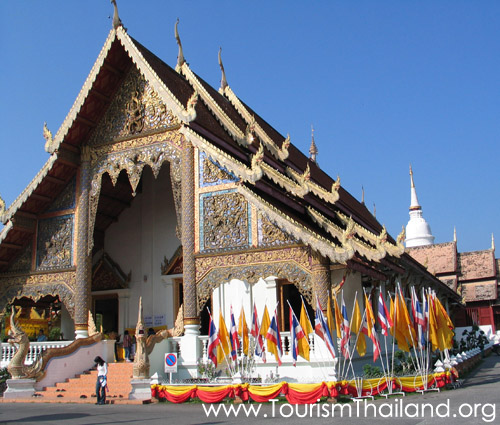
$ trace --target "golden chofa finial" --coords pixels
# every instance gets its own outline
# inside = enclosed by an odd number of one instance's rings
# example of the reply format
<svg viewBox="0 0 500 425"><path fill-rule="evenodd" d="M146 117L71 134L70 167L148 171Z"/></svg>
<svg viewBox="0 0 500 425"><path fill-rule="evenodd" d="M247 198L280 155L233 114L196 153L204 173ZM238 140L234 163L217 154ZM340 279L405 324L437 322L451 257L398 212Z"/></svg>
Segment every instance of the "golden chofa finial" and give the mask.
<svg viewBox="0 0 500 425"><path fill-rule="evenodd" d="M491 239L491 249L494 250L495 250L495 244L494 235L492 232Z"/></svg>
<svg viewBox="0 0 500 425"><path fill-rule="evenodd" d="M228 85L226 78L225 70L222 62L221 55L222 48L220 46L218 54L218 60L222 75L221 78L221 83L219 91L220 93L224 93L224 91Z"/></svg>
<svg viewBox="0 0 500 425"><path fill-rule="evenodd" d="M5 202L2 198L0 195L0 222L4 221L2 217L5 212L6 206Z"/></svg>
<svg viewBox="0 0 500 425"><path fill-rule="evenodd" d="M179 49L177 61L176 70L179 73L182 66L185 62L185 58L184 58L182 46L178 31L179 18L178 17L175 26L175 38L177 42Z"/></svg>
<svg viewBox="0 0 500 425"><path fill-rule="evenodd" d="M457 240L457 237L456 226L454 226L453 240L456 244Z"/></svg>
<svg viewBox="0 0 500 425"><path fill-rule="evenodd" d="M362 195L361 202L364 206L365 202L365 194L364 187L362 184Z"/></svg>
<svg viewBox="0 0 500 425"><path fill-rule="evenodd" d="M317 147L315 143L314 134L314 128L312 124L311 126L311 135L312 133L311 139L311 143L309 151L310 155L309 159L313 162L316 163L317 163L317 157L318 151Z"/></svg>
<svg viewBox="0 0 500 425"><path fill-rule="evenodd" d="M112 5L113 3L114 11L112 24L115 31L118 27L123 26L123 25L119 17L117 4L116 1L117 0L111 0Z"/></svg>

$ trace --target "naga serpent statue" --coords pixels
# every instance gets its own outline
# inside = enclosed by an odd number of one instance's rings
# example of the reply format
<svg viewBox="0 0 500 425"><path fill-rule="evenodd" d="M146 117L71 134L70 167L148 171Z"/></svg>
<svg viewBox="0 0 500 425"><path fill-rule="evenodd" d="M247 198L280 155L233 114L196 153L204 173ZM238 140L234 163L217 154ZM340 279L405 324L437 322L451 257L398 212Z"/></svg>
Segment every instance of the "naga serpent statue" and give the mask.
<svg viewBox="0 0 500 425"><path fill-rule="evenodd" d="M184 329L183 320L183 306L181 305L173 328L159 331L156 334L146 337L142 315L142 297L140 297L139 304L138 322L136 326L135 339L136 337L136 351L133 366L133 379L149 379L150 364L149 363L149 355L153 350L154 346L158 343L167 338L182 335Z"/></svg>
<svg viewBox="0 0 500 425"><path fill-rule="evenodd" d="M16 352L7 367L7 368L13 379L20 379L27 378L27 367L23 364L28 353L30 344L29 338L16 322L14 318L16 311L13 305L10 319L10 328L8 336L8 342L12 345L18 344L18 348Z"/></svg>
<svg viewBox="0 0 500 425"><path fill-rule="evenodd" d="M30 342L27 336L14 319L15 313L15 306L13 309L10 319L11 328L9 332L9 343L13 345L18 343L19 347L10 362L7 368L13 379L34 379L39 382L45 376L47 365L50 359L71 354L81 347L89 345L102 340L102 333L96 333L92 334L87 338L77 339L68 345L63 347L59 347L49 348L41 353L41 354L32 365L26 366L24 363L30 347Z"/></svg>

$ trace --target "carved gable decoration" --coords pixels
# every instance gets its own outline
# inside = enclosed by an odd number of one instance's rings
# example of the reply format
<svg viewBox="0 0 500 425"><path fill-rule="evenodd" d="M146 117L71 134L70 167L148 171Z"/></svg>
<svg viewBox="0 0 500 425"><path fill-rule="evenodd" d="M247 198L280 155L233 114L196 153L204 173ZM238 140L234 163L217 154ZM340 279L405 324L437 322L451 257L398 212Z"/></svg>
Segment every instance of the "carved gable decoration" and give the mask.
<svg viewBox="0 0 500 425"><path fill-rule="evenodd" d="M275 224L270 221L267 217L260 215L258 222L258 238L259 246L274 246L289 245L298 243L297 239L292 236L281 229Z"/></svg>
<svg viewBox="0 0 500 425"><path fill-rule="evenodd" d="M129 137L163 129L168 129L179 125L179 121L166 107L156 92L135 67L128 74L106 113L91 136L89 144L94 146L115 140Z"/></svg>
<svg viewBox="0 0 500 425"><path fill-rule="evenodd" d="M221 166L208 157L204 152L200 152L199 159L199 177L200 187L212 186L229 183L236 182L238 181L238 178Z"/></svg>
<svg viewBox="0 0 500 425"><path fill-rule="evenodd" d="M169 261L165 256L163 262L161 266L161 275L183 274L183 253L182 246L179 246Z"/></svg>
<svg viewBox="0 0 500 425"><path fill-rule="evenodd" d="M49 208L46 212L54 212L66 210L75 208L76 196L75 197L76 191L76 177L74 177L66 186Z"/></svg>
<svg viewBox="0 0 500 425"><path fill-rule="evenodd" d="M38 229L37 248L37 270L46 270L60 268L67 268L72 266L73 224L73 215L66 215L45 219L39 221Z"/></svg>
<svg viewBox="0 0 500 425"><path fill-rule="evenodd" d="M101 259L96 264L93 269L92 286L92 291L97 291L119 289L127 288L130 280L130 274L128 277L121 269L108 255L104 253Z"/></svg>
<svg viewBox="0 0 500 425"><path fill-rule="evenodd" d="M200 243L200 248L202 251L235 249L248 247L251 243L249 232L249 228L250 212L248 203L243 196L233 191L221 191L216 193L206 194L202 196L200 208L202 220Z"/></svg>

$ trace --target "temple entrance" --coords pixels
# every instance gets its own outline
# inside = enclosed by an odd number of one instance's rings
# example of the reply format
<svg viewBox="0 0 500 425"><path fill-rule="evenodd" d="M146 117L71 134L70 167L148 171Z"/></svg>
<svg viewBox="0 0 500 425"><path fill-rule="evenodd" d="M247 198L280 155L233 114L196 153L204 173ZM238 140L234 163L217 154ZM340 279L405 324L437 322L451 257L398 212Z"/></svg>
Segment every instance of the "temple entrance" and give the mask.
<svg viewBox="0 0 500 425"><path fill-rule="evenodd" d="M118 306L118 298L116 294L109 295L95 296L93 298L93 308L95 316L95 323L97 331L106 334L113 332L118 332L118 315L119 311Z"/></svg>
<svg viewBox="0 0 500 425"><path fill-rule="evenodd" d="M295 285L287 280L277 280L278 301L279 303L278 310L280 329L283 331L290 331L289 319L290 317L290 305L298 320L300 320L300 314L302 303L301 294ZM304 298L305 307L314 328L314 310Z"/></svg>

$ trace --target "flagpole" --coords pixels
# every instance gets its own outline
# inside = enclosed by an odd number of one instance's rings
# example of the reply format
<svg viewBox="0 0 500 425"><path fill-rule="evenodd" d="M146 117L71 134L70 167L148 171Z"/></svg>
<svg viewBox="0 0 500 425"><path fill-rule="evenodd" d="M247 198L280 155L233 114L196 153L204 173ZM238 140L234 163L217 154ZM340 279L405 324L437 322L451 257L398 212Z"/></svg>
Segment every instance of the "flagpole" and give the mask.
<svg viewBox="0 0 500 425"><path fill-rule="evenodd" d="M220 343L220 341L219 340L219 345L221 346L222 351L224 355L224 358L229 369L231 374L231 378L233 377L234 373L231 366L233 366L229 363L228 358L224 349L223 344ZM207 305L207 310L212 321L213 323L213 318L210 311L209 307Z"/></svg>
<svg viewBox="0 0 500 425"><path fill-rule="evenodd" d="M324 362L322 357L319 361L317 356L316 353L316 343L314 349L313 354L315 359L317 363L320 363L320 370L323 376L323 377L327 378L327 373L325 376L325 373L323 369L324 368L328 370L328 366L326 362ZM312 324L302 295L301 296L301 300L304 306L304 310L311 326L312 328ZM313 327L313 338L314 340L315 331ZM307 337L309 339L309 334ZM310 341L308 339L308 344L309 342Z"/></svg>

